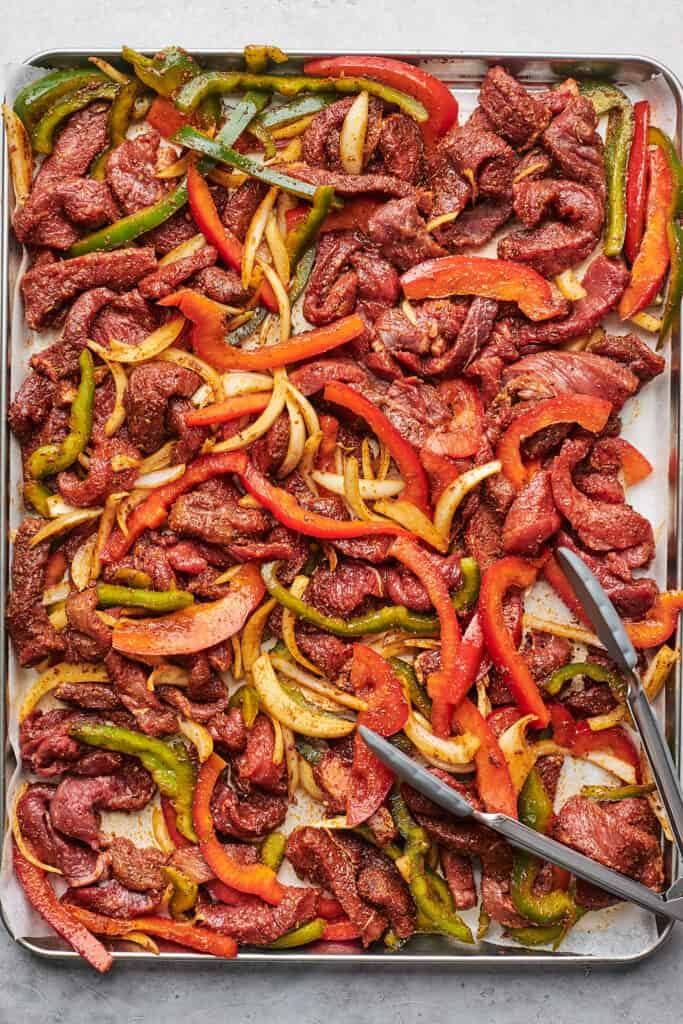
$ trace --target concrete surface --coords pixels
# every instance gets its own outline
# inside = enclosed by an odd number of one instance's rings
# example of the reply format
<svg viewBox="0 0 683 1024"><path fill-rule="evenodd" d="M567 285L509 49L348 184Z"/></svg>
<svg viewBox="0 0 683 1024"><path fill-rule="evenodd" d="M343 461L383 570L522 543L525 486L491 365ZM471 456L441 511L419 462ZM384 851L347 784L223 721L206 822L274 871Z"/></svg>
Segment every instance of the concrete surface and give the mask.
<svg viewBox="0 0 683 1024"><path fill-rule="evenodd" d="M192 970L182 965L118 966L104 979L85 968L51 964L34 958L13 944L0 928L0 1023L27 1024L141 1024L154 1021L189 1024L226 1019L236 1024L344 1022L348 1024L408 1024L456 1019L474 1024L551 1022L555 1024L612 1024L641 1021L668 1024L681 1017L683 934L681 927L655 959L629 970L531 970L517 974L503 970L469 973L452 970L359 969L226 967ZM137 0L120 0L106 5L78 0L5 0L0 35L0 63L54 48L162 45L177 42L188 47L239 47L247 43L272 41L286 48L449 48L456 51L632 52L657 57L683 77L681 49L681 8L677 0L569 0L563 4L536 0L476 0L472 5L443 0L421 5L402 0L260 0L232 5L172 0L146 6Z"/></svg>

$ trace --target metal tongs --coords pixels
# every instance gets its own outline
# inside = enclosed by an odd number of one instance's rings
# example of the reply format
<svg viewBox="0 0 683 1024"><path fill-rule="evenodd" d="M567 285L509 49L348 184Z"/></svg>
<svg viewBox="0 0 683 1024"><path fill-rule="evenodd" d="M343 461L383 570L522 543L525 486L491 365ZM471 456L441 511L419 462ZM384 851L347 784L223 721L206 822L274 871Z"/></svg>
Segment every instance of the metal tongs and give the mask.
<svg viewBox="0 0 683 1024"><path fill-rule="evenodd" d="M683 879L678 879L663 896L624 875L503 814L475 810L461 795L370 729L360 725L360 735L377 757L401 779L456 817L475 821L504 836L512 845L561 867L623 900L636 904L656 914L675 920L683 920ZM565 548L560 548L556 553L570 582L605 649L624 675L627 685L626 700L638 729L679 850L683 850L683 793L670 752L636 670L638 657L614 607L596 578L577 555Z"/></svg>

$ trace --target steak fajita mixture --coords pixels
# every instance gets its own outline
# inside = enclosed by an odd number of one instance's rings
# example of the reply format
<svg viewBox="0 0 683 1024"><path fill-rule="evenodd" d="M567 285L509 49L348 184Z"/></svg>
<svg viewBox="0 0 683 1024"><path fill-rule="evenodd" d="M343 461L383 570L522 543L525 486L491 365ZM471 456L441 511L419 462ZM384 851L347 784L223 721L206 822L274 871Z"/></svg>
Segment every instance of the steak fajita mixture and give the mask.
<svg viewBox="0 0 683 1024"><path fill-rule="evenodd" d="M620 435L623 407L665 369L658 347L668 336L681 296L680 165L671 141L616 86L570 79L532 93L500 66L490 67L468 119L445 84L416 66L384 57L340 57L310 61L296 72L276 47L247 47L241 67L208 71L178 47L148 57L124 47L121 61L52 71L28 85L5 112L15 199L12 227L30 260L20 284L27 327L42 334L8 416L22 458L25 516L15 534L7 623L17 662L39 673L19 707L20 754L28 779L11 810L16 873L30 905L99 971L111 966L110 940L171 944L229 958L243 945L279 949L341 942L398 949L419 931L473 944L494 923L521 945L558 947L581 916L611 903L610 896L514 849L484 827L458 821L394 778L362 742L359 723L390 738L479 808L505 812L657 890L663 887L662 810L624 705L624 682L598 642L553 552L561 544L578 553L606 588L639 652L648 695L655 698L678 656L673 640L683 592L662 592L648 572L656 549L652 524L631 505L631 490L653 470L646 457ZM555 795L565 758L591 762L609 774L561 802ZM541 578L567 607L561 622L525 612L524 595ZM149 846L110 830L108 811L149 815ZM461 912L479 906L479 924L472 929Z"/></svg>

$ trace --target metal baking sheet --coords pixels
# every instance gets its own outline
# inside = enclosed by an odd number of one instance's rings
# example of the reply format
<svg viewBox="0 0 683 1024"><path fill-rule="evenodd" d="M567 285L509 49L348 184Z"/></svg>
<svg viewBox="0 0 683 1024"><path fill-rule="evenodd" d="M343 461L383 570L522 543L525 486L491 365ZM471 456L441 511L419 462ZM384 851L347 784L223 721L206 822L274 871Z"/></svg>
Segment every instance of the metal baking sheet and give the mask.
<svg viewBox="0 0 683 1024"><path fill-rule="evenodd" d="M452 54L444 51L409 53L373 51L382 55L410 59L443 80L469 110L488 67L501 62L529 88L545 88L567 77L608 79L628 89L633 98L656 81L672 114L669 128L680 151L683 128L683 86L669 69L653 59L637 56L501 53ZM162 951L160 959L227 966L245 963L370 963L377 964L478 966L507 965L516 967L546 964L588 965L633 963L656 953L670 935L673 924L657 920L656 938L634 952L598 954L535 951L481 942L469 949L439 936L416 936L398 953L364 951L339 944L333 950L241 951L235 961L217 960L189 952ZM2 213L0 260L0 341L3 371L0 377L0 457L2 469L0 476L0 579L9 579L9 530L17 516L17 483L10 471L12 449L6 416L9 400L23 378L26 353L23 331L9 331L22 253L10 229L11 204L7 152L3 144L0 163L0 198ZM680 373L681 338L680 327L675 330L666 354L669 365L668 392L670 433L667 457L662 463L665 485L668 478L668 508L661 510L663 527L657 542L661 558L664 551L659 583L669 588L681 588L683 576L683 544L680 528L680 498L683 474L679 459L681 378ZM682 742L680 671L679 665L668 682L663 703L663 717L667 736L680 771ZM9 717L6 697L0 704L0 731L5 749L0 765L0 840L7 835L7 787L16 766L8 739ZM12 935L20 945L40 956L67 960L78 957L58 936L46 936ZM23 62L27 67L45 68L68 67L84 63L93 51L89 50L44 51ZM6 678L13 669L5 627L6 588L0 592L0 677ZM205 67L236 67L242 52L211 50L195 53ZM143 951L132 951L129 946L115 950L114 959L156 962L160 958ZM668 880L678 877L678 854L666 843L665 864ZM284 70L298 71L304 61L321 53L295 53ZM120 51L104 50L98 56L116 61ZM4 907L0 906L2 921L11 933ZM681 643L681 625L676 638Z"/></svg>

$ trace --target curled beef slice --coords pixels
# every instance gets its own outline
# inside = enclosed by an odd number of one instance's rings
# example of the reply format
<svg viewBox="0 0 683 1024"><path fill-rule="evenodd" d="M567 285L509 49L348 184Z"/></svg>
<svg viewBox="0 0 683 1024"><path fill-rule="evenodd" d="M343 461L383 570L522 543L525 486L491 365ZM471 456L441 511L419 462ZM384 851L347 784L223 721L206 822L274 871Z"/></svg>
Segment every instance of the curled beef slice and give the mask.
<svg viewBox="0 0 683 1024"><path fill-rule="evenodd" d="M66 260L36 265L22 277L21 288L25 309L25 316L29 327L38 330L50 323L61 307L81 292L95 287L106 286L119 291L131 287L141 278L155 270L156 260L153 249L137 247L109 252L96 252Z"/></svg>
<svg viewBox="0 0 683 1024"><path fill-rule="evenodd" d="M421 178L424 170L425 159L423 138L419 127L413 119L402 113L394 113L382 121L378 147L386 173L413 184Z"/></svg>
<svg viewBox="0 0 683 1024"><path fill-rule="evenodd" d="M517 149L525 149L532 145L548 125L550 118L550 109L529 92L500 66L495 66L488 71L480 89L479 101L482 109L494 130L502 135Z"/></svg>
<svg viewBox="0 0 683 1024"><path fill-rule="evenodd" d="M67 908L70 903L82 907L95 913L115 918L128 919L154 913L159 907L162 895L161 890L148 890L144 892L136 892L123 886L115 878L97 886L92 886L68 890L64 898Z"/></svg>
<svg viewBox="0 0 683 1024"><path fill-rule="evenodd" d="M31 372L24 380L12 401L8 413L8 419L11 430L20 441L24 442L29 440L36 430L40 427L50 414L55 396L55 389L53 384L50 380L38 373Z"/></svg>
<svg viewBox="0 0 683 1024"><path fill-rule="evenodd" d="M154 794L155 786L149 773L137 762L131 762L115 775L105 775L88 778L68 776L58 786L50 802L50 816L54 827L64 834L79 840L92 848L98 848L102 842L100 831L100 810L139 810L145 806Z"/></svg>
<svg viewBox="0 0 683 1024"><path fill-rule="evenodd" d="M434 230L434 236L437 242L449 252L455 253L480 248L489 242L500 228L509 220L513 213L513 204L511 195L494 199L483 199L470 208L464 210L454 221L442 225Z"/></svg>
<svg viewBox="0 0 683 1024"><path fill-rule="evenodd" d="M201 379L192 371L171 363L159 362L149 362L142 366L135 367L131 373L124 398L128 431L133 442L145 453L151 453L162 445L166 436L166 417L169 400L176 396L188 398L200 387Z"/></svg>
<svg viewBox="0 0 683 1024"><path fill-rule="evenodd" d="M31 364L34 369L55 381L78 373L80 355L88 339L92 334L92 328L98 313L103 307L116 298L116 292L106 287L99 287L84 292L76 298L67 313L61 338L48 347L32 356Z"/></svg>
<svg viewBox="0 0 683 1024"><path fill-rule="evenodd" d="M552 277L576 265L592 252L599 240L604 217L603 204L594 191L576 182L553 179L543 179L535 181L523 180L514 187L514 205L516 214L525 226L525 230L513 231L498 243L498 254L500 258L527 264L546 277Z"/></svg>
<svg viewBox="0 0 683 1024"><path fill-rule="evenodd" d="M66 611L68 626L65 632L65 641L67 645L67 653L73 660L98 661L107 654L111 647L111 629L98 616L96 610L98 601L97 588L93 585L80 592L74 590L68 597L66 603Z"/></svg>
<svg viewBox="0 0 683 1024"><path fill-rule="evenodd" d="M283 935L313 919L317 912L318 893L315 889L300 887L288 886L280 903L275 907L255 898L246 897L243 903L233 906L221 903L203 902L200 906L200 918L207 926L232 937L240 944L262 946L271 944Z"/></svg>
<svg viewBox="0 0 683 1024"><path fill-rule="evenodd" d="M596 576L620 614L626 618L642 619L654 602L658 593L658 587L653 579L642 577L634 578L630 569L622 570L614 557L621 552L609 552L603 556L599 556L578 546L573 538L568 533L562 532L558 535L558 543L569 548L579 554Z"/></svg>
<svg viewBox="0 0 683 1024"><path fill-rule="evenodd" d="M273 760L275 741L273 726L268 716L259 714L247 734L246 748L235 761L239 782L244 786L257 786L270 792L280 794L285 793L287 787L285 766L283 762L275 764Z"/></svg>
<svg viewBox="0 0 683 1024"><path fill-rule="evenodd" d="M349 265L351 255L361 248L361 241L350 233L324 235L319 244L314 268L305 293L303 310L305 318L318 327L353 312L356 302L358 287L358 275Z"/></svg>
<svg viewBox="0 0 683 1024"><path fill-rule="evenodd" d="M515 498L507 514L503 527L502 541L505 554L525 554L531 556L537 556L543 543L556 533L561 525L562 519L554 504L550 474L547 470L539 470Z"/></svg>
<svg viewBox="0 0 683 1024"><path fill-rule="evenodd" d="M22 207L17 210L13 218L13 225L17 238L23 243L29 245L49 245L51 249L66 250L77 241L80 235L78 227L93 229L112 222L118 218L118 208L106 183L90 179L73 178L66 179L35 195Z"/></svg>
<svg viewBox="0 0 683 1024"><path fill-rule="evenodd" d="M340 132L347 114L356 97L350 96L336 101L317 113L302 136L302 159L310 166L341 172L343 169L340 154ZM376 97L370 97L368 115L368 121L364 143L363 164L365 166L373 154L382 130L382 104ZM388 173L392 173L387 167Z"/></svg>
<svg viewBox="0 0 683 1024"><path fill-rule="evenodd" d="M249 296L248 290L243 288L240 277L234 271L215 266L210 266L197 272L190 281L189 286L217 302L227 305L242 304Z"/></svg>
<svg viewBox="0 0 683 1024"><path fill-rule="evenodd" d="M286 816L288 807L288 798L286 794L275 794L266 792L260 789L251 789L248 796L241 797L232 785L226 781L219 780L214 792L211 804L212 814L216 829L221 833L241 840L253 840L262 838L282 824Z"/></svg>
<svg viewBox="0 0 683 1024"><path fill-rule="evenodd" d="M194 491L179 497L172 507L169 519L169 527L180 535L196 537L209 543L222 545L237 540L240 534L256 534L264 532L269 528L271 521L267 514L259 509L242 508L239 504L239 495L231 485L220 479L202 485Z"/></svg>
<svg viewBox="0 0 683 1024"><path fill-rule="evenodd" d="M373 213L368 222L367 231L370 238L379 248L383 256L403 272L416 264L432 258L444 255L444 251L427 230L425 221L418 209L417 203L413 195L390 201L381 206Z"/></svg>
<svg viewBox="0 0 683 1024"><path fill-rule="evenodd" d="M326 615L347 617L369 597L383 597L383 589L381 577L377 570L361 562L340 560L334 572L322 565L315 569L305 593L305 600Z"/></svg>
<svg viewBox="0 0 683 1024"><path fill-rule="evenodd" d="M81 507L93 506L102 503L113 492L131 490L139 472L136 467L116 471L111 463L115 457L125 456L139 461L140 453L135 446L123 440L112 438L94 447L86 475L80 478L74 470L63 471L57 475L57 484L62 497L70 504Z"/></svg>
<svg viewBox="0 0 683 1024"><path fill-rule="evenodd" d="M153 847L138 847L126 836L116 836L109 847L112 875L120 883L128 889L138 892L164 889L165 881L160 869L167 859L165 854Z"/></svg>
<svg viewBox="0 0 683 1024"><path fill-rule="evenodd" d="M564 175L572 180L580 182L594 190L604 204L606 193L604 161L604 144L597 130L597 116L591 100L582 96L576 96L571 99L559 115L553 118L543 135L543 143Z"/></svg>
<svg viewBox="0 0 683 1024"><path fill-rule="evenodd" d="M169 184L156 176L158 155L161 138L157 130L151 129L131 139L127 139L113 150L106 162L106 179L125 213L130 214L157 202L165 195Z"/></svg>
<svg viewBox="0 0 683 1024"><path fill-rule="evenodd" d="M198 251L161 267L152 274L142 279L137 286L144 298L156 301L170 295L177 287L195 274L213 266L218 258L218 251L211 246L207 245Z"/></svg>
<svg viewBox="0 0 683 1024"><path fill-rule="evenodd" d="M491 199L509 198L512 193L512 182L517 160L513 151L497 134L471 126L451 129L440 144L440 151L445 155L461 178L467 180L473 190L473 196Z"/></svg>
<svg viewBox="0 0 683 1024"><path fill-rule="evenodd" d="M49 812L49 806L55 792L55 787L32 783L23 793L17 802L16 813L22 837L36 857L44 863L60 869L70 886L88 885L98 880L105 867L104 859L87 846L61 834L53 827Z"/></svg>
<svg viewBox="0 0 683 1024"><path fill-rule="evenodd" d="M452 374L462 372L488 342L494 326L499 303L490 299L474 296L469 306L454 338L449 337L448 331L439 330L439 336L444 347L443 351L439 352L437 343L432 342L431 349L434 354L424 362L424 373L433 375ZM451 302L452 307L458 311L458 320L463 307ZM422 308L431 308L431 304L427 301Z"/></svg>
<svg viewBox="0 0 683 1024"><path fill-rule="evenodd" d="M115 296L97 316L92 328L92 338L107 347L112 338L130 345L139 345L158 325L158 310L142 296L136 288L123 294Z"/></svg>
<svg viewBox="0 0 683 1024"><path fill-rule="evenodd" d="M64 642L51 623L42 602L47 564L50 554L50 541L46 540L31 548L30 541L45 524L44 520L28 516L23 521L15 537L11 579L11 588L7 608L7 625L21 665L32 665L48 657L61 654L64 649Z"/></svg>
<svg viewBox="0 0 683 1024"><path fill-rule="evenodd" d="M225 227L236 237L241 241L244 241L248 227L259 205L265 196L267 188L264 184L253 179L248 179L235 190L223 211L222 220Z"/></svg>
<svg viewBox="0 0 683 1024"><path fill-rule="evenodd" d="M146 671L137 663L120 655L112 649L104 659L108 672L116 687L122 703L133 715L141 731L150 735L158 736L177 732L177 718L173 712L163 707L153 692L146 688Z"/></svg>
<svg viewBox="0 0 683 1024"><path fill-rule="evenodd" d="M311 166L301 162L288 164L276 165L276 169L314 186L331 185L340 196L348 196L370 194L384 195L388 197L416 197L418 191L410 184L397 177L387 174L368 173L356 175L351 175Z"/></svg>
<svg viewBox="0 0 683 1024"><path fill-rule="evenodd" d="M626 400L638 390L639 380L625 365L593 351L574 352L554 350L529 354L503 370L502 379L507 391L513 391L520 399L535 398L544 398L560 395L582 394L610 401L619 410Z"/></svg>
<svg viewBox="0 0 683 1024"><path fill-rule="evenodd" d="M623 335L613 335L607 334L591 343L589 347L590 353L609 358L613 361L624 366L642 383L646 383L658 376L663 370L665 366L665 359L657 353L634 333Z"/></svg>

